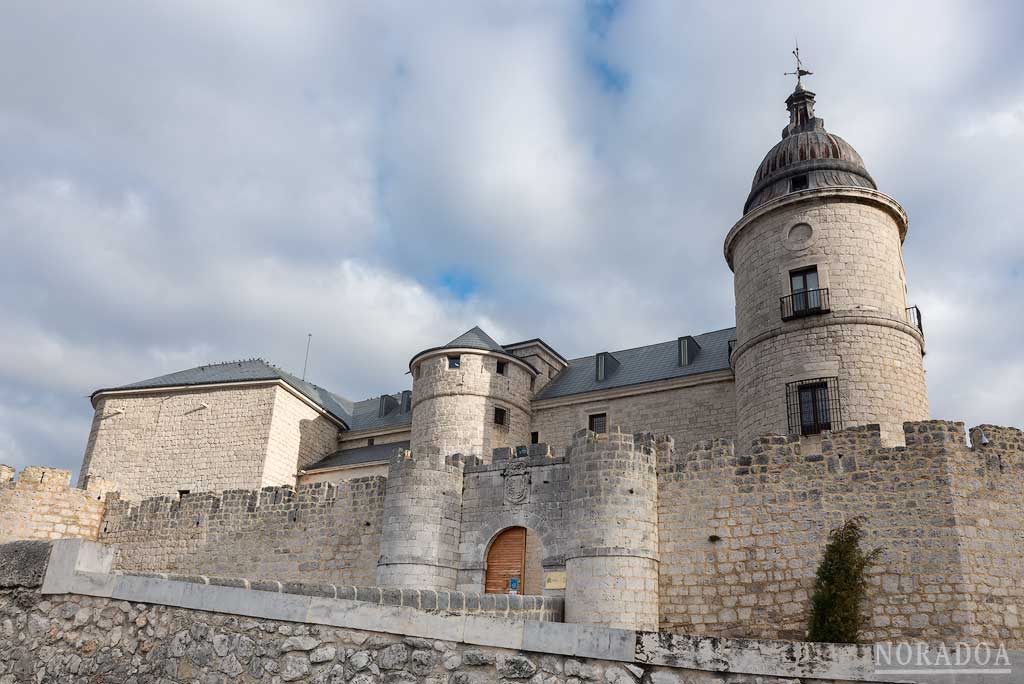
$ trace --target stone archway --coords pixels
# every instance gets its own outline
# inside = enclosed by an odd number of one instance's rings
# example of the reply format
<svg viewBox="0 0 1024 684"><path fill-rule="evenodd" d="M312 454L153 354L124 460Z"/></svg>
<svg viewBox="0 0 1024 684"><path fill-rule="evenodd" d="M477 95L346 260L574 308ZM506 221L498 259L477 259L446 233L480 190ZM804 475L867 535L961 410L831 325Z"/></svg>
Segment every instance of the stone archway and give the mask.
<svg viewBox="0 0 1024 684"><path fill-rule="evenodd" d="M525 595L541 595L543 591L543 579L544 573L542 565L543 546L538 535L526 527L515 526L504 529L494 536L489 544L485 558L485 568L484 589L485 593L508 593L510 589L510 580L514 577L519 579L518 593Z"/></svg>

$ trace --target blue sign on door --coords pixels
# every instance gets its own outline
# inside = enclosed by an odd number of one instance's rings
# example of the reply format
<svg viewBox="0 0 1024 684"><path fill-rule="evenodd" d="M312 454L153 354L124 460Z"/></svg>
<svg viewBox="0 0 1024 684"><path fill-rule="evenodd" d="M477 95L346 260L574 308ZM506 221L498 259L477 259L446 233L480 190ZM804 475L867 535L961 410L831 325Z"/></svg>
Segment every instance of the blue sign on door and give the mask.
<svg viewBox="0 0 1024 684"><path fill-rule="evenodd" d="M509 579L510 587L510 593L514 594L518 593L519 587L519 577L513 577Z"/></svg>

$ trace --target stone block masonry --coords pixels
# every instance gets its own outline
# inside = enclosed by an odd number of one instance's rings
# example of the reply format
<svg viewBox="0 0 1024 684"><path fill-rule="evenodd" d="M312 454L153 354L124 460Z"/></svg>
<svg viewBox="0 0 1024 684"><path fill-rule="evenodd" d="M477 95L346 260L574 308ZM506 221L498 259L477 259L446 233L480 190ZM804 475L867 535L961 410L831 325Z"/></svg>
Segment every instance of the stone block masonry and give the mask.
<svg viewBox="0 0 1024 684"><path fill-rule="evenodd" d="M13 468L0 464L0 543L18 540L75 538L96 539L105 508L102 481L92 480L89 490L70 488L70 472L65 470L33 466L26 467L15 481Z"/></svg>
<svg viewBox="0 0 1024 684"><path fill-rule="evenodd" d="M216 494L192 494L181 497L157 497L133 504L111 495L98 541L118 547L114 568L127 571L151 571L288 580L319 581L358 585L374 585L386 481L382 477L357 478L340 483L316 483L297 487L271 487L259 491L237 490Z"/></svg>
<svg viewBox="0 0 1024 684"><path fill-rule="evenodd" d="M236 387L215 387L98 397L82 470L82 480L97 475L110 481L124 499L139 500L181 491L210 492L294 484L297 471L337 449L338 427L289 390L276 383Z"/></svg>
<svg viewBox="0 0 1024 684"><path fill-rule="evenodd" d="M972 431L974 447L968 449L962 422L929 421L904 424L905 447L884 447L878 424L824 434L819 443L794 437L769 436L759 439L748 454L736 454L731 440L706 441L659 464L660 580L661 628L665 631L768 638L802 638L814 577L829 530L854 514L866 516L867 545L884 549L879 563L871 570L869 600L870 624L863 637L870 641L909 639L1004 641L1010 649L1024 644L1020 620L1024 599L1019 579L1024 571L1022 488L1024 441L1020 430L983 426Z"/></svg>

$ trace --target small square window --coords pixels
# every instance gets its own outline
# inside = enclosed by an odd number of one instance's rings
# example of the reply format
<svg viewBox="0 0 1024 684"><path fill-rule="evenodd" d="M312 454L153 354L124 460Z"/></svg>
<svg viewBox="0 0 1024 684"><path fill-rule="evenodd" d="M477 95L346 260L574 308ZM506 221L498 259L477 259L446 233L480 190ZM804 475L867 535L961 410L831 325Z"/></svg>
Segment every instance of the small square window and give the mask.
<svg viewBox="0 0 1024 684"><path fill-rule="evenodd" d="M179 499L182 498L190 493L190 489L182 489L178 490Z"/></svg>
<svg viewBox="0 0 1024 684"><path fill-rule="evenodd" d="M495 407L494 412L494 423L497 425L507 425L507 410L503 408L499 407Z"/></svg>
<svg viewBox="0 0 1024 684"><path fill-rule="evenodd" d="M539 433L540 432L535 431L531 432L531 444L539 444Z"/></svg>
<svg viewBox="0 0 1024 684"><path fill-rule="evenodd" d="M599 414L593 414L589 416L588 425L589 430L599 434L607 432L607 416L604 412Z"/></svg>
<svg viewBox="0 0 1024 684"><path fill-rule="evenodd" d="M798 175L791 178L790 189L791 192L808 189L809 183L808 175L802 174L803 175Z"/></svg>
<svg viewBox="0 0 1024 684"><path fill-rule="evenodd" d="M497 373L501 375L505 375L507 368L507 361L498 360L497 363Z"/></svg>
<svg viewBox="0 0 1024 684"><path fill-rule="evenodd" d="M368 438L367 439L367 446L374 446L375 442L375 438L374 437L370 437Z"/></svg>
<svg viewBox="0 0 1024 684"><path fill-rule="evenodd" d="M448 369L459 369L461 365L461 356L448 356Z"/></svg>

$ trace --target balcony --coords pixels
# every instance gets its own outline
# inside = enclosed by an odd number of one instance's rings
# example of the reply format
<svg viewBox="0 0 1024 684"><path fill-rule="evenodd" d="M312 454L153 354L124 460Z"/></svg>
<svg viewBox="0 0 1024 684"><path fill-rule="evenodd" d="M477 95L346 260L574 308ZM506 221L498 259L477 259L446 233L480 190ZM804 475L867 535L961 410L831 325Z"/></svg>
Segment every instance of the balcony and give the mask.
<svg viewBox="0 0 1024 684"><path fill-rule="evenodd" d="M909 323L917 328L923 337L923 324L920 309L916 305L906 308L907 319Z"/></svg>
<svg viewBox="0 0 1024 684"><path fill-rule="evenodd" d="M821 289L805 290L780 298L781 317L784 321L830 312L829 291L826 287Z"/></svg>

